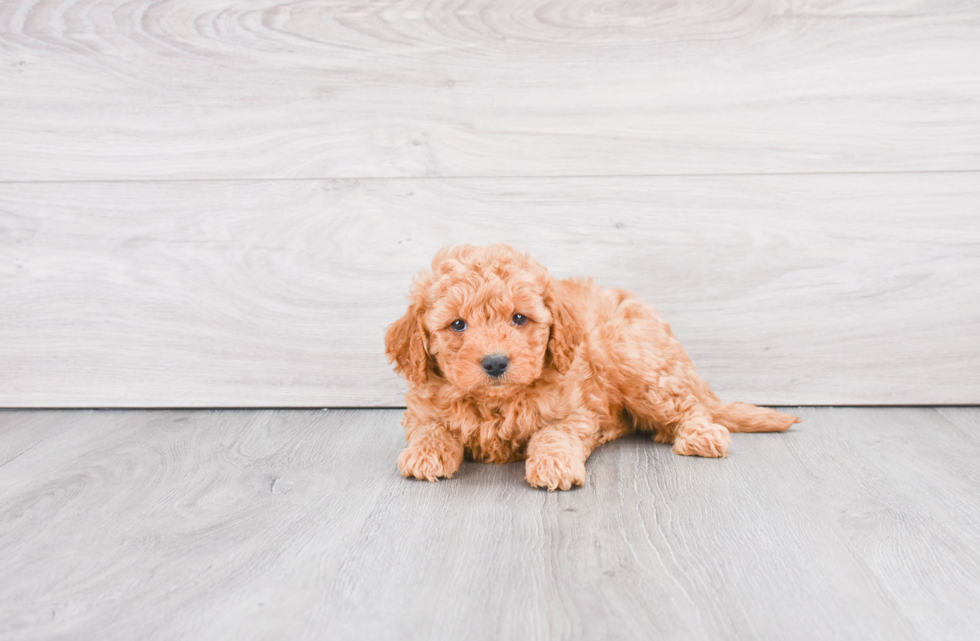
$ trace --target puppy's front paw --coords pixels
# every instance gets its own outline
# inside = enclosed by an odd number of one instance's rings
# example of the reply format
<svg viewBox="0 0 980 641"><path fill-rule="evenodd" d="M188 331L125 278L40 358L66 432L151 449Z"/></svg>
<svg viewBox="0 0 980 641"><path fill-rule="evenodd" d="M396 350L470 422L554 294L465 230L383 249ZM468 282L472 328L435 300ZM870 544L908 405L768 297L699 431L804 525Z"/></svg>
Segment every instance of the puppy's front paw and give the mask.
<svg viewBox="0 0 980 641"><path fill-rule="evenodd" d="M679 455L715 458L727 457L730 443L730 435L726 427L716 424L711 424L707 428L677 435L674 442L673 451Z"/></svg>
<svg viewBox="0 0 980 641"><path fill-rule="evenodd" d="M526 479L530 485L552 491L557 489L568 490L574 485L584 485L586 480L586 471L584 462L578 458L570 455L545 454L527 459L526 464Z"/></svg>
<svg viewBox="0 0 980 641"><path fill-rule="evenodd" d="M411 445L403 450L398 459L398 468L404 477L408 478L412 477L422 480L433 482L440 478L450 478L458 471L462 458L462 447L456 448L453 444L428 442L423 444Z"/></svg>

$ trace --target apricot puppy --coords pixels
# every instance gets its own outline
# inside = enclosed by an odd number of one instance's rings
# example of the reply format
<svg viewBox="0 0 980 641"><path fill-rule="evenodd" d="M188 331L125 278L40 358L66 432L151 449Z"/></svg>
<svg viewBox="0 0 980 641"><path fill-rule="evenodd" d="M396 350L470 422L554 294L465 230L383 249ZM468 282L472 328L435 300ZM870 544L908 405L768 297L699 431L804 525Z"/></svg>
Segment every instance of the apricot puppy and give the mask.
<svg viewBox="0 0 980 641"><path fill-rule="evenodd" d="M555 280L535 259L506 245L483 247L465 245L439 250L430 268L416 276L407 313L386 330L386 355L410 385L403 422L409 443L397 462L402 475L430 481L454 476L467 452L476 460L497 463L526 459L526 480L534 487L566 490L586 482L585 461L596 446L636 430L650 431L657 442L672 443L676 454L709 457L727 457L731 432L783 431L801 419L774 410L741 403L723 404L700 376L668 325L653 308L628 291L600 287L588 279Z"/></svg>

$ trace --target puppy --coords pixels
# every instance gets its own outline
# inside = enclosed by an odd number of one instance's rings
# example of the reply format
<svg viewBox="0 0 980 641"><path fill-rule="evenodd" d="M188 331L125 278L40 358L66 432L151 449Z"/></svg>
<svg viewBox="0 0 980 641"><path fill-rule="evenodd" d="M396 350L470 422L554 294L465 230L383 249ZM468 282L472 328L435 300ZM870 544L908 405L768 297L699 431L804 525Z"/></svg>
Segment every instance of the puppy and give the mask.
<svg viewBox="0 0 980 641"><path fill-rule="evenodd" d="M430 481L454 476L466 453L481 462L504 463L524 459L526 479L533 487L566 490L586 482L586 460L596 446L636 430L650 431L657 442L671 443L676 454L724 458L729 451L730 432L782 431L801 420L797 417L743 403L723 404L698 374L670 327L653 308L628 291L600 287L588 279L557 280L532 257L503 244L484 247L468 245L444 248L435 256L431 268L416 276L407 313L386 330L386 352L396 371L410 382L403 423L409 443L397 461L402 475Z"/></svg>

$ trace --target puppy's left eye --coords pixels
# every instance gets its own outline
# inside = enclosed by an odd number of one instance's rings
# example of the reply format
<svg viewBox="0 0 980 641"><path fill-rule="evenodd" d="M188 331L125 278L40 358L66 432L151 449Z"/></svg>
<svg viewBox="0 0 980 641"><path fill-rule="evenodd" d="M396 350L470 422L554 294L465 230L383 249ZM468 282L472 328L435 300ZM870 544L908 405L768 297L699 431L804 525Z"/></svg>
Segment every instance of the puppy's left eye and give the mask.
<svg viewBox="0 0 980 641"><path fill-rule="evenodd" d="M456 332L461 332L467 329L467 325L465 321L461 319L457 319L450 325L451 329Z"/></svg>
<svg viewBox="0 0 980 641"><path fill-rule="evenodd" d="M527 321L527 317L523 315L518 313L513 315L512 322L515 325L520 326L524 325Z"/></svg>

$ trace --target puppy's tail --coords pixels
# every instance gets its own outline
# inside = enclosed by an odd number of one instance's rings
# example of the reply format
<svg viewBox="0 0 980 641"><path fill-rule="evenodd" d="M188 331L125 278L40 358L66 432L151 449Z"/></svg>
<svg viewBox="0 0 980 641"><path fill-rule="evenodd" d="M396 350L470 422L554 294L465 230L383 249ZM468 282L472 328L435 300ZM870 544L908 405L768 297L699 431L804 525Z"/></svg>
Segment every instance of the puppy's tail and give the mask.
<svg viewBox="0 0 980 641"><path fill-rule="evenodd" d="M712 417L714 421L726 427L731 432L762 432L785 431L793 424L802 422L801 418L764 407L760 407L745 403L737 402L728 404L723 404L711 410Z"/></svg>

